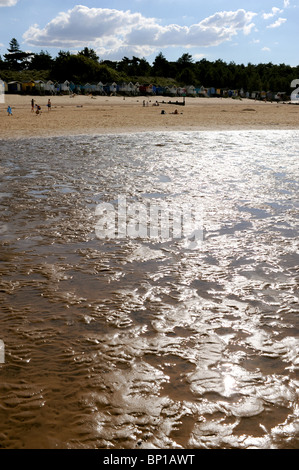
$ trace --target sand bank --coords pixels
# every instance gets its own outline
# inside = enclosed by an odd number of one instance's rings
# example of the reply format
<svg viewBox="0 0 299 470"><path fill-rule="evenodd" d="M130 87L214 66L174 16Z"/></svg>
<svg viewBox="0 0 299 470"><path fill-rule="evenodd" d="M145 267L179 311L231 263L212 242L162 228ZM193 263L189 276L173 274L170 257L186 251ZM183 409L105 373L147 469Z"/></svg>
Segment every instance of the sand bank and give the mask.
<svg viewBox="0 0 299 470"><path fill-rule="evenodd" d="M186 107L167 104L169 100L176 101L172 98L158 97L145 98L141 97L101 97L77 96L73 98L66 96L51 97L52 109L48 113L47 104L48 97L34 97L36 103L40 105L42 109L41 116L31 112L31 96L5 95L5 103L0 104L0 138L15 138L88 134L131 133L162 130L166 131L211 130L266 129L299 129L299 106L291 104L263 102L245 99L240 100L213 98L186 98ZM12 107L13 115L8 118L6 110L8 105ZM160 107L153 106L157 98ZM171 114L177 108L179 115ZM166 114L161 114L162 109L166 110ZM144 98L148 106L143 106Z"/></svg>

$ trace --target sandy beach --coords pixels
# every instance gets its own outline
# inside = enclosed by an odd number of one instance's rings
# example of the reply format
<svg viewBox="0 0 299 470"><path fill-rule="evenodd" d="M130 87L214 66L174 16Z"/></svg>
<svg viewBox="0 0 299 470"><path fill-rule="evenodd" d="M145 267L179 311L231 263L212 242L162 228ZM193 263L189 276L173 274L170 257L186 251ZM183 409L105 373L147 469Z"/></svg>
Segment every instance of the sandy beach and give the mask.
<svg viewBox="0 0 299 470"><path fill-rule="evenodd" d="M177 101L173 98L163 97L103 97L77 96L73 98L66 96L55 96L51 98L52 108L48 113L47 105L48 97L34 97L36 103L41 106L42 112L39 116L31 112L31 96L5 95L5 103L0 104L0 118L1 138L14 138L88 134L133 133L154 130L174 131L205 130L272 129L299 129L299 107L293 104L264 102L244 99L240 100L213 98L186 98L186 107L168 104L169 100ZM12 108L13 116L8 116L6 110L9 104ZM154 106L157 98L160 107ZM167 114L160 114L163 108ZM171 114L178 109L178 115ZM142 106L145 98L146 106Z"/></svg>

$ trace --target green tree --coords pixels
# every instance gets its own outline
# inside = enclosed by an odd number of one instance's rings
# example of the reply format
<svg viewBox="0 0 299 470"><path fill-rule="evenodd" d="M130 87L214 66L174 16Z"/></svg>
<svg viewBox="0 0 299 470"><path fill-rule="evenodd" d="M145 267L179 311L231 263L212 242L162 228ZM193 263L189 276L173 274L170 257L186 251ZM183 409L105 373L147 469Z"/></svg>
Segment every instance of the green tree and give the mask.
<svg viewBox="0 0 299 470"><path fill-rule="evenodd" d="M27 53L20 50L20 46L16 38L14 38L9 42L8 54L5 54L4 57L7 65L7 69L19 71L17 70L23 70L27 68L29 64L28 58L32 56L32 54L31 53Z"/></svg>
<svg viewBox="0 0 299 470"><path fill-rule="evenodd" d="M40 53L35 53L32 58L29 65L29 70L51 70L53 66L54 62L54 61L51 56L48 52L41 51Z"/></svg>
<svg viewBox="0 0 299 470"><path fill-rule="evenodd" d="M191 67L193 64L193 60L192 55L189 54L189 53L184 53L177 61L177 65L178 63L179 67L181 70L185 68Z"/></svg>
<svg viewBox="0 0 299 470"><path fill-rule="evenodd" d="M248 91L252 92L255 91L262 91L262 87L263 88L261 79L257 71L255 70L250 76L248 82Z"/></svg>
<svg viewBox="0 0 299 470"><path fill-rule="evenodd" d="M152 69L155 76L165 77L169 76L169 63L162 53L161 51L156 57L153 63L153 65Z"/></svg>
<svg viewBox="0 0 299 470"><path fill-rule="evenodd" d="M151 70L150 64L143 58L141 59L134 56L133 55L132 59L125 57L119 62L117 64L117 69L118 71L123 73L127 76L129 77L138 76L145 76L149 74Z"/></svg>
<svg viewBox="0 0 299 470"><path fill-rule="evenodd" d="M88 49L90 48L86 47L81 51L77 54L87 58L94 60L96 62L100 61L99 60L99 57L93 49Z"/></svg>
<svg viewBox="0 0 299 470"><path fill-rule="evenodd" d="M176 78L177 80L182 86L187 85L194 85L194 84L196 80L194 72L189 68L185 68L178 74Z"/></svg>

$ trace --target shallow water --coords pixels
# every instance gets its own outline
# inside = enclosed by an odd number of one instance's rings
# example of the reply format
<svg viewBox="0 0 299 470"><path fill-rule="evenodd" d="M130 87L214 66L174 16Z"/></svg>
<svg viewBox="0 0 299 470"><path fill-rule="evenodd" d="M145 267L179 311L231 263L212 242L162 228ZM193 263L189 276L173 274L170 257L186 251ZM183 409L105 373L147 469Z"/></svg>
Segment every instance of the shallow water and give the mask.
<svg viewBox="0 0 299 470"><path fill-rule="evenodd" d="M119 135L8 141L0 141L1 272L0 281L0 339L5 343L5 363L0 365L0 448L98 448L102 449L169 448L299 448L298 370L299 366L298 291L299 272L298 237L299 135L298 131L243 131L239 132L145 133L127 136ZM190 249L181 239L98 239L95 230L95 207L102 202L115 202L120 194L135 202L195 206L201 213L204 226L204 242L196 249Z"/></svg>

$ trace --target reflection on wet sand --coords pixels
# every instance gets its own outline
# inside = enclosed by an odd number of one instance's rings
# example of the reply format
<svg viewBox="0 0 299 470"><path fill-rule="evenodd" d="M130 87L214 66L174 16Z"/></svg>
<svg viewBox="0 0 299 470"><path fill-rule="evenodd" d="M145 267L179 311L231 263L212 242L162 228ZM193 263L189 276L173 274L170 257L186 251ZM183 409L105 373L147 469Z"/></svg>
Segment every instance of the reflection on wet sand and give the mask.
<svg viewBox="0 0 299 470"><path fill-rule="evenodd" d="M0 364L0 447L7 448L286 448L298 448L298 164L298 132L249 132L160 133L135 136L103 136L1 142L0 157L1 257L0 298L0 338L5 342L5 364ZM95 208L98 203L115 201L119 194L143 202L151 200L195 204L202 210L205 229L204 245L198 250L187 250L181 240L134 239L100 240L95 235Z"/></svg>

